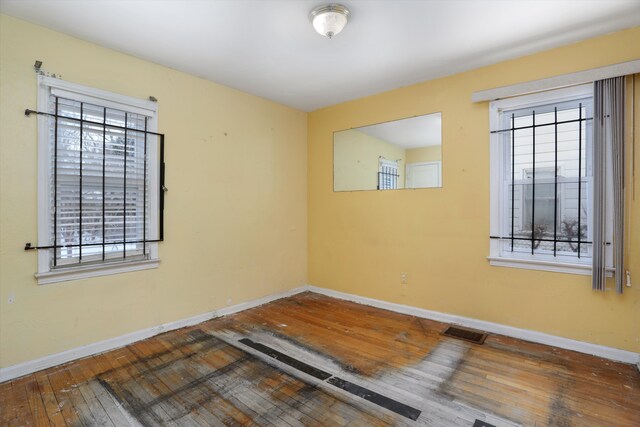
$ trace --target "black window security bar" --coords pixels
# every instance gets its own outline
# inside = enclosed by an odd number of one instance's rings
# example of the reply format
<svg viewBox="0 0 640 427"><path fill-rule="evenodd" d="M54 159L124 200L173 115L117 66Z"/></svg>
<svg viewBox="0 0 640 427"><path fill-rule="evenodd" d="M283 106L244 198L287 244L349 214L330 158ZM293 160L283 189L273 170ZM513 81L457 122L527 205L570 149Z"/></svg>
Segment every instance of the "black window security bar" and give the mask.
<svg viewBox="0 0 640 427"><path fill-rule="evenodd" d="M398 180L399 174L397 174L395 169L384 166L378 174L378 190L392 189L396 189Z"/></svg>
<svg viewBox="0 0 640 427"><path fill-rule="evenodd" d="M164 155L164 134L148 131L148 117L143 117L144 125L135 126L134 114L113 109L79 102L79 118L71 114L61 114L60 101L64 98L54 97L54 105L55 113L44 112L28 109L24 110L27 117L33 114L50 117L54 122L52 127L53 149L53 196L52 217L53 229L53 245L35 246L30 243L25 244L24 250L54 249L53 264L54 268L58 262L57 249L77 249L78 253L76 265L83 262L83 248L94 247L102 247L101 260L106 261L106 247L122 245L122 259L127 258L127 245L143 244L141 250L143 257L147 254L146 244L164 241L165 168ZM61 178L59 167L68 167L67 163L60 164L58 144L59 128L70 124L75 123L79 129L78 160L78 187L79 207L77 211L78 240L74 243L58 242L59 217L58 207L59 199L58 189ZM85 143L84 139L85 129L93 129L94 133L101 133L101 141L92 140L96 147L101 147L102 158L94 162L92 171L101 174L101 205L98 209L101 223L101 241L88 243L83 241L83 214L96 216L96 207L94 202L93 211L83 209L83 166L85 151ZM127 168L137 168L136 164L127 166L127 158L135 155L136 148L128 145L129 135L139 135L142 141L142 192L142 238L127 239L127 180L128 176ZM113 213L113 205L107 209L106 202L108 192L115 190L106 188L107 175L112 172L107 169L108 157L116 152L123 158L122 175L117 178L122 180L122 199L122 211L115 216L122 216L122 237L107 239L106 226L107 210ZM148 169L148 152L149 136L157 137L158 144L158 176L159 180L158 195L158 237L150 240L147 235ZM118 143L124 144L121 148L107 142L108 132L116 132L125 136ZM90 114L85 113L85 108L91 109L94 113L99 111L102 115L102 121L88 119ZM108 111L122 116L124 120L119 121L108 118ZM134 217L134 228L138 223L140 218ZM138 228L134 234L139 235ZM97 252L93 251L94 258ZM135 194L131 196L137 199Z"/></svg>
<svg viewBox="0 0 640 427"><path fill-rule="evenodd" d="M397 189L399 175L398 172L397 161L392 161L386 160L381 155L379 158L379 169L377 175L377 190Z"/></svg>
<svg viewBox="0 0 640 427"><path fill-rule="evenodd" d="M534 109L529 115L531 124L524 126L516 126L516 117L513 113L509 118L510 128L490 131L493 133L509 133L508 144L510 151L509 165L511 169L510 180L510 214L511 220L509 236L490 236L490 238L509 242L513 253L516 241L529 242L532 255L541 242L552 243L553 257L557 256L558 250L558 244L564 243L569 245L579 258L581 257L581 246L593 243L583 236L582 211L583 179L587 177L583 173L583 155L585 151L583 124L593 119L583 115L584 104L580 103L574 107L568 108L578 111L578 118L569 120L558 120L558 108L554 107L552 112L554 121L536 122L536 113ZM559 212L559 196L558 187L559 183L568 184L573 183L566 180L559 181L558 148L558 126L576 122L577 126L578 175L577 180L577 231L570 233L565 232L559 236L558 224ZM553 143L553 175L552 179L553 189L553 228L552 232L547 233L542 224L536 224L536 186L543 184L536 181L536 129L552 127ZM528 198L528 193L525 197L525 185L530 185L531 201L530 213L531 217L529 234L521 232L519 236L515 228L516 196L515 192L516 182L516 131L526 130L531 128L531 158L530 183L523 184L520 194L521 199ZM539 181L549 184L549 180L538 178ZM540 226L538 231L536 225ZM524 215L524 211L520 215Z"/></svg>

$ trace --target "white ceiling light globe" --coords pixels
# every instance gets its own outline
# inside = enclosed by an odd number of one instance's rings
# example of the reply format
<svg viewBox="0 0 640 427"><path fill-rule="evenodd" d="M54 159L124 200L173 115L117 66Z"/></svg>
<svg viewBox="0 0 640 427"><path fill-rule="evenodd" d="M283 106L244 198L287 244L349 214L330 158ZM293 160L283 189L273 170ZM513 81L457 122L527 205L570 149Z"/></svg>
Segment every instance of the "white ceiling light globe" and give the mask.
<svg viewBox="0 0 640 427"><path fill-rule="evenodd" d="M348 21L350 14L349 10L345 7L339 4L329 4L319 6L311 11L309 17L316 31L320 34L329 38L331 38L341 32L346 25Z"/></svg>

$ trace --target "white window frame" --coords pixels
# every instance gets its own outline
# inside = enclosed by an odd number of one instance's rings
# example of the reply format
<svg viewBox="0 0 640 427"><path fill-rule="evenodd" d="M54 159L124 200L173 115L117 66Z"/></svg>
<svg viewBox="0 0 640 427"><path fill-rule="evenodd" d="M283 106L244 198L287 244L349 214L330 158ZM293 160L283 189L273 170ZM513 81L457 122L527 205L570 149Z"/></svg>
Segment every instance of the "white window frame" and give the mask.
<svg viewBox="0 0 640 427"><path fill-rule="evenodd" d="M77 84L46 76L38 75L38 111L48 112L50 94L65 98L144 115L150 117L148 121L148 131L157 132L157 103L114 93ZM38 270L35 276L39 285L155 268L159 266L158 243L149 243L149 258L144 260L135 260L111 261L89 265L67 266L55 269L51 268L53 250L38 250ZM51 187L51 157L49 123L49 116L38 115L38 246L49 246L53 244L52 240L50 195ZM147 195L149 203L149 230L158 230L159 214L159 183L158 150L155 144L149 144L147 148L149 158L148 165L148 188ZM150 238L154 239L153 233Z"/></svg>
<svg viewBox="0 0 640 427"><path fill-rule="evenodd" d="M577 262L574 257L557 256L552 259L547 256L512 252L507 254L503 250L503 241L496 239L490 239L490 254L488 258L490 265L496 266L548 271L586 275L591 275L592 267L591 258L586 258L584 262ZM593 84L582 85L499 100L490 103L490 130L500 130L502 125L500 118L502 111L524 108L540 105L570 101L579 97L593 96ZM504 160L505 152L503 144L503 139L499 133L491 133L490 140L490 236L504 236L502 227L505 223L504 194ZM607 246L607 259L611 259L609 252L611 248ZM589 193L589 201L593 200ZM591 193L591 184L588 189Z"/></svg>

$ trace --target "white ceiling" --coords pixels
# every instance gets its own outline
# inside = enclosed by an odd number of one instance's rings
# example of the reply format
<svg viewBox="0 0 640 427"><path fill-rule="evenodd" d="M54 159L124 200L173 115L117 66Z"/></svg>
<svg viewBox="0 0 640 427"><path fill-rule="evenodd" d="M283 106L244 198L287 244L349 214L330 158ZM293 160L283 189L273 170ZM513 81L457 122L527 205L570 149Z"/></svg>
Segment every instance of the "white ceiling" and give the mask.
<svg viewBox="0 0 640 427"><path fill-rule="evenodd" d="M302 110L307 111L547 49L617 30L640 25L640 0L345 0L340 2L351 10L352 18L343 32L330 40L315 33L308 19L308 12L322 0L0 0L0 12L42 25L92 42L201 77Z"/></svg>
<svg viewBox="0 0 640 427"><path fill-rule="evenodd" d="M430 146L441 145L441 113L432 113L434 114L425 115L403 119L357 128L356 130L363 132L373 137L405 149L410 149Z"/></svg>

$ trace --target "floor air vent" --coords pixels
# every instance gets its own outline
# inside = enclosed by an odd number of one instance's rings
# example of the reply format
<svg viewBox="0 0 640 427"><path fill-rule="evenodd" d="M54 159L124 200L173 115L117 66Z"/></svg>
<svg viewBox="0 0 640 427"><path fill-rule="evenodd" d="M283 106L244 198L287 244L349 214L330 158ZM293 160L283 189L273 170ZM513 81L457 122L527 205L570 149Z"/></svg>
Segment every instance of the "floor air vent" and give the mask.
<svg viewBox="0 0 640 427"><path fill-rule="evenodd" d="M464 340L472 342L478 344L483 344L488 334L477 331L468 329L464 329L459 327L453 326L449 326L443 333L443 335Z"/></svg>

